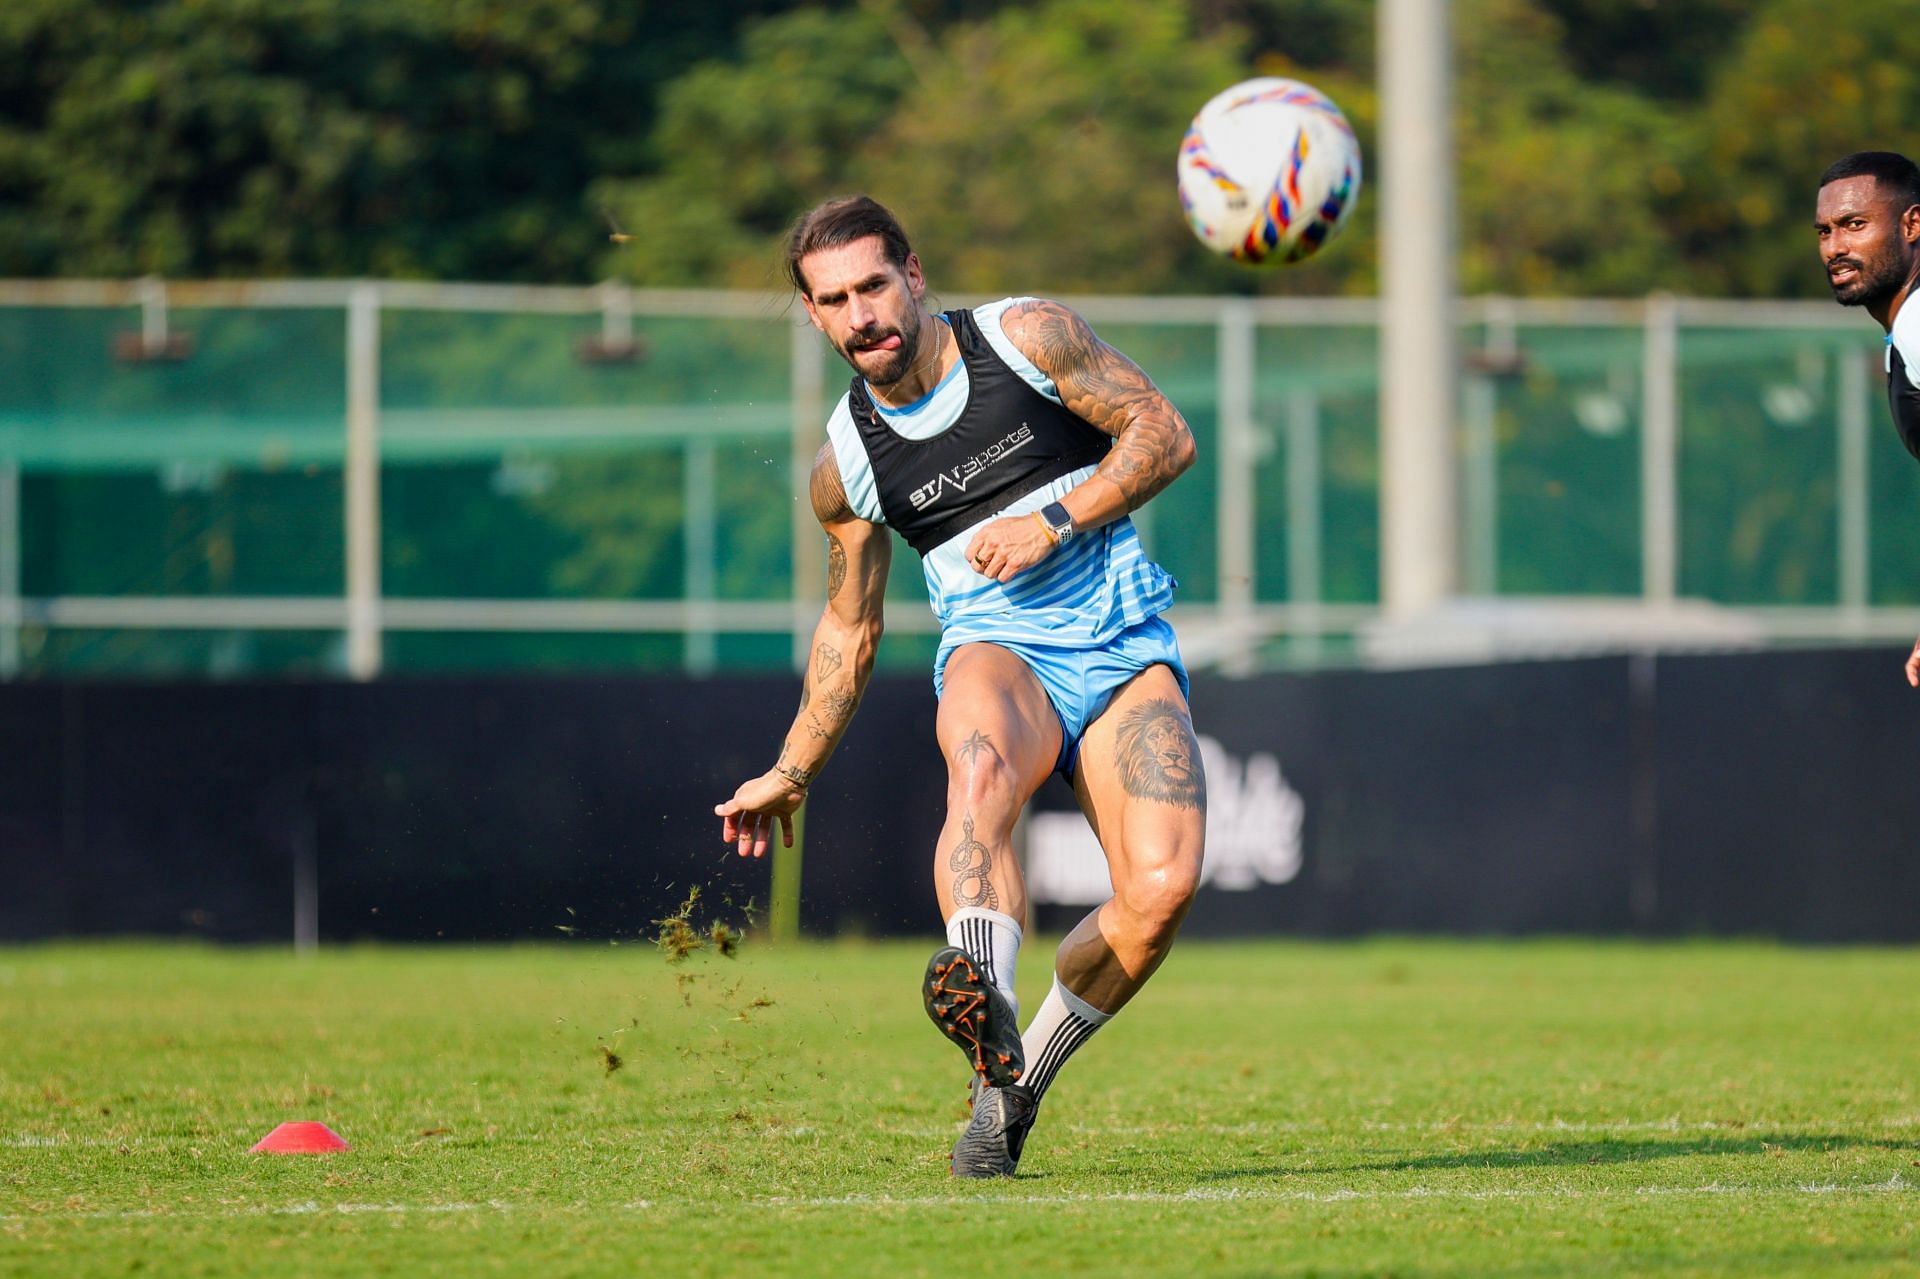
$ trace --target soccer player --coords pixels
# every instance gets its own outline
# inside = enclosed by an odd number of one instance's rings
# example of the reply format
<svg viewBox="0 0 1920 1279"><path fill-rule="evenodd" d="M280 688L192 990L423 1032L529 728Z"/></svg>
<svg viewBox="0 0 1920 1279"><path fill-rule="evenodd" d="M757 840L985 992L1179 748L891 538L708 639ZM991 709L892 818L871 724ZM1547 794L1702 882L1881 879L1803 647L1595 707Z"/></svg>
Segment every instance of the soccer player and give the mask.
<svg viewBox="0 0 1920 1279"><path fill-rule="evenodd" d="M938 1028L966 1053L973 1070L971 1119L952 1150L952 1172L965 1178L1012 1175L1039 1105L1060 1066L1137 993L1166 956L1201 877L1206 794L1175 634L1160 614L1170 605L1173 579L1145 555L1129 516L1192 464L1196 451L1187 423L1136 364L1100 339L1072 309L1026 296L936 315L928 307L922 266L893 215L864 195L827 202L801 218L790 236L786 266L810 320L855 372L832 416L810 480L811 501L828 539L827 603L814 635L799 708L773 766L714 809L740 855L763 855L777 826L790 846L792 816L850 722L874 663L894 530L918 553L942 634L934 662L937 742L948 766L947 813L934 855L936 886L950 944L935 953L923 978L923 1003ZM1107 858L1114 895L1071 930L1056 953L1052 987L1022 1035L1013 980L1028 899L1010 839L1019 812L1052 772L1069 780Z"/></svg>
<svg viewBox="0 0 1920 1279"><path fill-rule="evenodd" d="M1888 396L1894 424L1908 451L1920 459L1920 306L1906 306L1920 273L1920 166L1897 152L1871 151L1854 153L1832 164L1820 177L1815 224L1821 255L1835 300L1844 306L1862 306L1885 329ZM1920 639L1916 641L1904 668L1910 685L1920 689Z"/></svg>

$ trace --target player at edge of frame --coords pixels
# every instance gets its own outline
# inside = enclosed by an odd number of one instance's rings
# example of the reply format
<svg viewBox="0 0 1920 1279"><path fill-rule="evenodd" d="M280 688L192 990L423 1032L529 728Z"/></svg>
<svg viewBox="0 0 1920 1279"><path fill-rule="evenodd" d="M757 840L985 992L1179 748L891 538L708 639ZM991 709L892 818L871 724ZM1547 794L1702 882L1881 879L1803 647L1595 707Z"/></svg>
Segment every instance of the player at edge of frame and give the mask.
<svg viewBox="0 0 1920 1279"><path fill-rule="evenodd" d="M1894 426L1907 450L1920 460L1920 308L1906 305L1920 277L1920 167L1901 153L1862 150L1835 161L1819 178L1815 225L1821 258L1836 303L1864 308L1884 330L1888 400ZM1920 642L1918 638L1905 661L1908 684L1920 689Z"/></svg>

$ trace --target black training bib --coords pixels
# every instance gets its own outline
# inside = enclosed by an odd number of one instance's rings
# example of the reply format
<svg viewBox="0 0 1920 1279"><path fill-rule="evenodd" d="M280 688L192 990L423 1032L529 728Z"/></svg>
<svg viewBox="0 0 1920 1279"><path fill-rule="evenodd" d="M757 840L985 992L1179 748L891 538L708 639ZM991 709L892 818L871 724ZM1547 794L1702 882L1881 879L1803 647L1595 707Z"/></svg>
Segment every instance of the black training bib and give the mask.
<svg viewBox="0 0 1920 1279"><path fill-rule="evenodd" d="M952 427L927 440L908 440L889 428L874 406L861 375L853 377L848 400L852 419L868 455L885 521L923 557L959 532L1062 476L1105 457L1113 438L1034 389L994 352L967 309L945 312L970 380L966 406Z"/></svg>
<svg viewBox="0 0 1920 1279"><path fill-rule="evenodd" d="M1888 395L1893 420L1901 440L1910 453L1920 460L1920 389L1911 384L1899 348L1889 345L1890 368L1888 378Z"/></svg>

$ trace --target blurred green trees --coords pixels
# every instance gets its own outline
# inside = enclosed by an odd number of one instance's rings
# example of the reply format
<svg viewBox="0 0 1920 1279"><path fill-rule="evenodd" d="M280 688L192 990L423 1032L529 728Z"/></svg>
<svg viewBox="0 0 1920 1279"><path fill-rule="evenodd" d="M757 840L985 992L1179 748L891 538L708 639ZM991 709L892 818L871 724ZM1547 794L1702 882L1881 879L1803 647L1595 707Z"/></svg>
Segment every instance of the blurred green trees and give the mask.
<svg viewBox="0 0 1920 1279"><path fill-rule="evenodd" d="M1171 189L1172 155L1190 114L1215 90L1246 74L1297 74L1335 95L1372 149L1377 111L1372 0L814 0L733 0L724 6L643 0L8 0L0 6L0 275L382 276L582 282L613 274L648 284L777 285L780 233L797 212L829 194L865 188L900 210L939 284L955 291L1370 292L1377 286L1371 199L1334 250L1303 270L1254 274L1213 261L1187 239ZM1831 158L1862 146L1913 147L1907 123L1920 117L1920 0L1837 7L1806 0L1454 0L1461 283L1471 292L1633 294L1659 287L1700 294L1820 296L1807 227L1814 178ZM617 249L606 241L609 217L633 237Z"/></svg>
<svg viewBox="0 0 1920 1279"><path fill-rule="evenodd" d="M0 7L0 275L375 276L533 280L583 279L605 238L585 207L584 192L601 173L644 170L653 86L726 41L737 22L778 5L735 0L724 6L640 5L628 0L6 0Z"/></svg>

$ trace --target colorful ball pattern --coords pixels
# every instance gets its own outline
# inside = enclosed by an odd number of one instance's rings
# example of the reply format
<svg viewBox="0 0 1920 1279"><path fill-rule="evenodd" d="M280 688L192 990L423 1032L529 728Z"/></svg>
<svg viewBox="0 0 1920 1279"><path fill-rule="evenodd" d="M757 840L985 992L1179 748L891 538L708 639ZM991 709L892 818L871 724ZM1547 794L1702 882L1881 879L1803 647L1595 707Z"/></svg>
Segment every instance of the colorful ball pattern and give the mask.
<svg viewBox="0 0 1920 1279"><path fill-rule="evenodd" d="M1248 264L1294 263L1313 255L1332 237L1352 214L1362 182L1362 155L1351 126L1330 98L1303 82L1275 76L1244 80L1214 96L1200 109L1181 144L1177 171L1181 202L1194 233L1208 249Z"/></svg>

